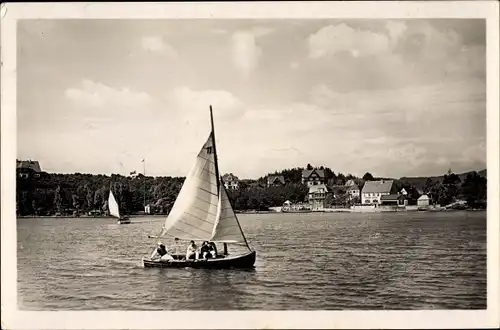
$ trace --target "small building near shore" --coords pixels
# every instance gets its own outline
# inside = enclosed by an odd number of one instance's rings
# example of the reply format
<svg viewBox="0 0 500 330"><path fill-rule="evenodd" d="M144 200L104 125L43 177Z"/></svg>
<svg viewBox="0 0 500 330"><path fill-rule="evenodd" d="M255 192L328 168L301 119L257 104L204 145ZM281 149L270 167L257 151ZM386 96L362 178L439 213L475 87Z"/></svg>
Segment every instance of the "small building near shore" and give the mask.
<svg viewBox="0 0 500 330"><path fill-rule="evenodd" d="M346 192L348 195L348 199L351 200L355 199L356 198L360 198L360 191L359 187L355 184L351 185L349 185Z"/></svg>
<svg viewBox="0 0 500 330"><path fill-rule="evenodd" d="M363 205L377 205L381 203L381 197L385 195L390 195L391 193L395 193L394 189L393 180L381 180L377 181L366 181L361 192L361 200Z"/></svg>
<svg viewBox="0 0 500 330"><path fill-rule="evenodd" d="M419 208L422 207L429 207L430 203L430 197L427 195L425 194L421 196L417 199L417 205Z"/></svg>
<svg viewBox="0 0 500 330"><path fill-rule="evenodd" d="M331 192L325 184L318 184L314 185L311 185L309 188L308 197L308 201L311 208L313 210L323 209L325 206L325 200L328 194L331 194Z"/></svg>
<svg viewBox="0 0 500 330"><path fill-rule="evenodd" d="M228 174L223 175L222 179L227 190L237 190L239 187L239 178L233 174L232 173L228 173Z"/></svg>
<svg viewBox="0 0 500 330"><path fill-rule="evenodd" d="M390 195L385 195L381 196L380 201L381 201L381 205L387 205L402 206L406 206L408 201L407 200L405 196L401 194L388 194Z"/></svg>

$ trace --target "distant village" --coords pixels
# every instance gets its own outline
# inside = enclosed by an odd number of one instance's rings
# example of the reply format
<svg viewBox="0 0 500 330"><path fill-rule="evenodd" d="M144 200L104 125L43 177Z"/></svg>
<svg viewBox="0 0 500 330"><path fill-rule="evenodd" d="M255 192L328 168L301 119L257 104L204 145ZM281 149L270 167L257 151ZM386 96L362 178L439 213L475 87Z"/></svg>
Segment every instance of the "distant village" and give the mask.
<svg viewBox="0 0 500 330"><path fill-rule="evenodd" d="M390 178L375 178L368 172L361 179L351 175L345 176L340 173L335 175L331 169L322 167L312 167L309 163L306 168L295 168L269 174L256 180L240 179L232 173L224 174L222 180L237 211L248 212L253 210L259 212L369 212L427 210L433 211L447 209L466 208L467 201L472 206L486 207L486 171L472 172L456 175L450 171L442 177L388 179ZM139 175L122 176L115 174L111 176L84 174L52 174L42 171L39 161L27 160L16 160L17 179L17 203L18 215L45 214L78 214L82 212L92 214L106 212L107 196L112 185L116 190L115 197L119 199L123 209L132 214L168 214L182 185L184 178L161 177L147 177Z"/></svg>
<svg viewBox="0 0 500 330"><path fill-rule="evenodd" d="M322 211L335 210L329 201L336 199L341 193L353 210L370 210L376 208L384 209L388 207L392 208L396 207L410 209L432 209L439 208L439 205L432 204L431 198L422 190L418 190L419 196L414 206L405 188L398 190L393 180L385 179L364 182L361 189L354 179L350 179L343 185L333 184L328 186L324 169L313 168L302 170L302 184L307 185L308 191L306 201L300 202L285 201L283 205L273 209L283 212L306 211ZM223 175L223 180L227 190L237 190L239 187L239 181L238 177L231 173ZM275 175L269 174L267 177L267 187L278 187L286 184L284 175Z"/></svg>

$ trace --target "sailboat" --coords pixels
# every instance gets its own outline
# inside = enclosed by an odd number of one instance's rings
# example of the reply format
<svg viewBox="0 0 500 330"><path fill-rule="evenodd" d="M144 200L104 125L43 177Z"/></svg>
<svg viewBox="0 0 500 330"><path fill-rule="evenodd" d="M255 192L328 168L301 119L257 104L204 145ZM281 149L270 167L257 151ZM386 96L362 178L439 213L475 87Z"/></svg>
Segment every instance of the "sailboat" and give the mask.
<svg viewBox="0 0 500 330"><path fill-rule="evenodd" d="M159 235L148 237L159 238L169 236L177 241L186 241L186 248L189 241L199 242L204 241L224 244L224 252L216 254L214 258L206 259L186 260L185 254L171 254L168 260L144 256L142 260L144 267L178 268L188 267L197 268L253 268L256 258L256 252L249 245L229 199L226 189L219 174L212 109L210 105L211 132L197 156L195 162L187 176L170 212L165 221ZM236 244L245 246L248 251L237 255L228 254L227 244Z"/></svg>
<svg viewBox="0 0 500 330"><path fill-rule="evenodd" d="M117 218L117 223L120 224L130 224L131 220L126 216L124 216L120 215L119 207L117 202L113 194L111 188L110 191L108 199L108 206L110 215L111 215Z"/></svg>

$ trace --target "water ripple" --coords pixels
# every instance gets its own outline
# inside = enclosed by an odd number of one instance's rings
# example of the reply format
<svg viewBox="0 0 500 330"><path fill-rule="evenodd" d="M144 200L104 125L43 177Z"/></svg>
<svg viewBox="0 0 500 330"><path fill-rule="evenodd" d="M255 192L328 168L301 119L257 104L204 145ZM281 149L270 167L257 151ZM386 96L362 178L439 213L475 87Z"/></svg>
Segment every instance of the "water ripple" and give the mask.
<svg viewBox="0 0 500 330"><path fill-rule="evenodd" d="M250 215L241 215L242 225L258 255L254 270L143 269L140 260L141 256L149 253L154 242L145 238L162 223L156 218L141 218L132 225L122 226L114 224L111 219L18 219L19 308L34 310L96 310L158 310L297 309L367 310L372 309L486 309L486 216L484 212L447 212L441 213Z"/></svg>

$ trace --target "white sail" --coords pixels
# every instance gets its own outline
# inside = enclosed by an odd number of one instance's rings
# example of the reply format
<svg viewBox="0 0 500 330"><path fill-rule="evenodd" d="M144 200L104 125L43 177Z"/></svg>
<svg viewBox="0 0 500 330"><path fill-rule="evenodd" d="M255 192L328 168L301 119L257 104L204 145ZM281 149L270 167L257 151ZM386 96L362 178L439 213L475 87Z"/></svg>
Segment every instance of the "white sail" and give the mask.
<svg viewBox="0 0 500 330"><path fill-rule="evenodd" d="M110 192L108 200L108 205L110 214L115 217L120 218L120 216L118 204L111 190L110 191Z"/></svg>
<svg viewBox="0 0 500 330"><path fill-rule="evenodd" d="M237 219L234 211L230 203L225 186L221 184L220 189L220 199L217 216L217 221L214 227L211 239L209 240L217 242L236 243L242 243L246 241L241 230Z"/></svg>
<svg viewBox="0 0 500 330"><path fill-rule="evenodd" d="M200 151L192 168L186 178L171 211L166 220L160 237L166 235L188 240L208 240L211 238L214 226L216 221L219 198L217 190L217 177L216 173L214 149L211 134Z"/></svg>

